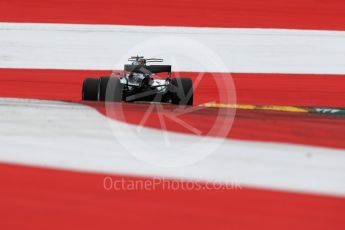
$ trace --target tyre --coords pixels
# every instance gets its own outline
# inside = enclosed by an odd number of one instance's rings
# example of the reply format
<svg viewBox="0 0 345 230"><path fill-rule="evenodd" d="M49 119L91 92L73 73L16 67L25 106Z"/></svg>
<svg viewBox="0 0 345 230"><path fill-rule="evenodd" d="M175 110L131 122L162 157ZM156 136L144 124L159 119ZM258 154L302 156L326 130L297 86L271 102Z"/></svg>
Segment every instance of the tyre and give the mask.
<svg viewBox="0 0 345 230"><path fill-rule="evenodd" d="M101 101L105 101L107 88L108 82L110 78L111 77L100 77L99 82L99 100Z"/></svg>
<svg viewBox="0 0 345 230"><path fill-rule="evenodd" d="M105 101L120 102L122 101L123 85L120 81L120 79L119 78L111 77L108 80L107 88L106 93Z"/></svg>
<svg viewBox="0 0 345 230"><path fill-rule="evenodd" d="M171 94L172 104L183 105L193 105L193 84L191 79L189 78L173 78L171 82Z"/></svg>
<svg viewBox="0 0 345 230"><path fill-rule="evenodd" d="M83 81L82 94L82 100L97 101L98 101L99 91L99 80L94 78L87 78Z"/></svg>

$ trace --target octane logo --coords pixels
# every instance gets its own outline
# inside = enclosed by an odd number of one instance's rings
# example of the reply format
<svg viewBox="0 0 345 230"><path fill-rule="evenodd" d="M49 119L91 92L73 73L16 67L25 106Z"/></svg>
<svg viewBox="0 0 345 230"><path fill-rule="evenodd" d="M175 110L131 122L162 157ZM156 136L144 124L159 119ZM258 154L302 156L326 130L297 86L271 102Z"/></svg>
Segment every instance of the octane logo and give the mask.
<svg viewBox="0 0 345 230"><path fill-rule="evenodd" d="M139 44L123 56L116 65L117 67L127 63L127 58L135 54L145 55L147 57L163 58L165 62L172 65L173 77L192 77L190 76L180 76L176 70L183 70L197 72L193 74L194 106L180 106L158 103L123 103L105 102L106 115L115 119L109 120L113 134L117 141L128 153L145 162L163 167L176 167L194 164L204 159L210 154L220 150L220 146L230 132L234 120L235 110L230 109L206 108L200 104L221 102L223 104L236 104L236 95L233 80L229 70L216 53L197 41L184 37L171 35L157 37ZM191 93L186 93L185 100L189 100ZM223 72L214 74L215 70Z"/></svg>

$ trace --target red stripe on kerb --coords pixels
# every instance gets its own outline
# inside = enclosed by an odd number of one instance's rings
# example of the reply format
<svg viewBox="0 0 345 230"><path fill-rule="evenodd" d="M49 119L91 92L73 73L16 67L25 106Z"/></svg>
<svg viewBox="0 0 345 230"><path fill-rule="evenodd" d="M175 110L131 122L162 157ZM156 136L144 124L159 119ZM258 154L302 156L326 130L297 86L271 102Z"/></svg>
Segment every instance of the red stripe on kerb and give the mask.
<svg viewBox="0 0 345 230"><path fill-rule="evenodd" d="M271 105L332 106L345 107L345 76L319 75L289 75L267 74L232 74L237 96L237 103L244 104ZM332 147L345 148L345 134L344 130L345 124L345 119L341 117L262 111L256 111L238 110L231 131L226 137L250 140L269 141ZM82 81L86 77L98 77L104 75L108 75L110 71L51 70L50 70L0 69L0 97L31 98L80 102ZM210 73L204 75L199 87L195 91L195 104L219 100L219 94L214 80L223 75L214 73L215 79ZM217 109L206 109L201 111L187 114L180 117L202 131L204 135L209 131L217 115ZM127 122L137 124L149 105L140 105L126 104L124 108ZM167 120L167 128L172 131L188 133L189 131L178 126L174 122ZM150 119L145 125L150 127L161 128L157 118L157 113L153 112ZM104 103L90 103L101 112L105 113ZM195 78L200 73L180 73L184 76ZM168 106L164 107L169 110Z"/></svg>
<svg viewBox="0 0 345 230"><path fill-rule="evenodd" d="M333 30L345 30L345 2L341 0L320 1L300 0L245 0L241 1L237 0L178 0L172 1L150 0L143 1L135 0L130 1L120 0L92 0L88 1L74 0L61 0L57 1L35 0L3 0L0 4L0 21L7 22L67 23L94 24L146 25L151 26L186 26L211 27L267 28L308 29Z"/></svg>
<svg viewBox="0 0 345 230"><path fill-rule="evenodd" d="M160 186L150 190L125 191L105 190L103 186L104 178L108 175L52 170L3 164L0 164L0 181L1 185L0 196L0 229L25 229L25 228L58 230L65 229L107 229L111 228L122 229L243 229L263 229L268 230L285 229L289 230L324 229L340 230L344 228L345 199L330 197L244 188L235 190L192 190L186 191L179 189L175 191L165 190ZM110 176L114 180L137 181L152 180L152 178L133 178L125 176Z"/></svg>
<svg viewBox="0 0 345 230"><path fill-rule="evenodd" d="M237 103L242 104L267 105L317 106L341 107L345 107L345 75L322 75L300 74L258 74L232 73L231 75L237 95ZM0 97L13 97L32 98L54 100L58 100L79 101L81 96L81 87L83 79L87 77L98 77L103 75L108 76L112 71L72 70L13 69L0 69ZM195 104L203 103L215 100L219 101L220 93L227 93L225 92L218 92L215 80L219 78L227 78L229 74L209 73L203 73L200 85L196 90L195 95ZM187 76L195 79L201 73L191 72L182 72L180 73L173 73L173 75Z"/></svg>

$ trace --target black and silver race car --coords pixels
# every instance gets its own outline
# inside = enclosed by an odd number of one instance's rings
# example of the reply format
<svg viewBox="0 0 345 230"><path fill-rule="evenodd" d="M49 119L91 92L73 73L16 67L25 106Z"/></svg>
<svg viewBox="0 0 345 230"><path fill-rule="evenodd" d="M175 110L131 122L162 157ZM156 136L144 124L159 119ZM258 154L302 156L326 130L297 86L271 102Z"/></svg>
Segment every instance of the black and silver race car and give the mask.
<svg viewBox="0 0 345 230"><path fill-rule="evenodd" d="M171 65L146 65L150 62L163 62L163 59L158 59L154 58L146 59L141 56L137 56L127 59L133 63L131 64L125 64L123 74L114 71L111 76L107 76L98 78L87 78L83 81L82 94L82 99L92 101L133 102L137 101L158 102L168 103L180 105L193 105L193 84L191 78L175 78L171 79ZM158 73L167 73L167 77L162 79L155 77Z"/></svg>

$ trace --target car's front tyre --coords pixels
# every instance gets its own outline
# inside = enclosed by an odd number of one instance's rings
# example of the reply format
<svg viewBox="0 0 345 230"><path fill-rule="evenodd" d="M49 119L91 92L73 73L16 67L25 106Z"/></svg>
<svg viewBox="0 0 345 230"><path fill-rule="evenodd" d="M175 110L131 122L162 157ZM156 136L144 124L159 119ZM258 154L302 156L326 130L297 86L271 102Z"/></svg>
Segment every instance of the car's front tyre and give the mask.
<svg viewBox="0 0 345 230"><path fill-rule="evenodd" d="M181 105L193 105L193 98L194 94L193 89L193 83L191 79L189 78L175 78L171 80L171 88L170 86L172 104Z"/></svg>

